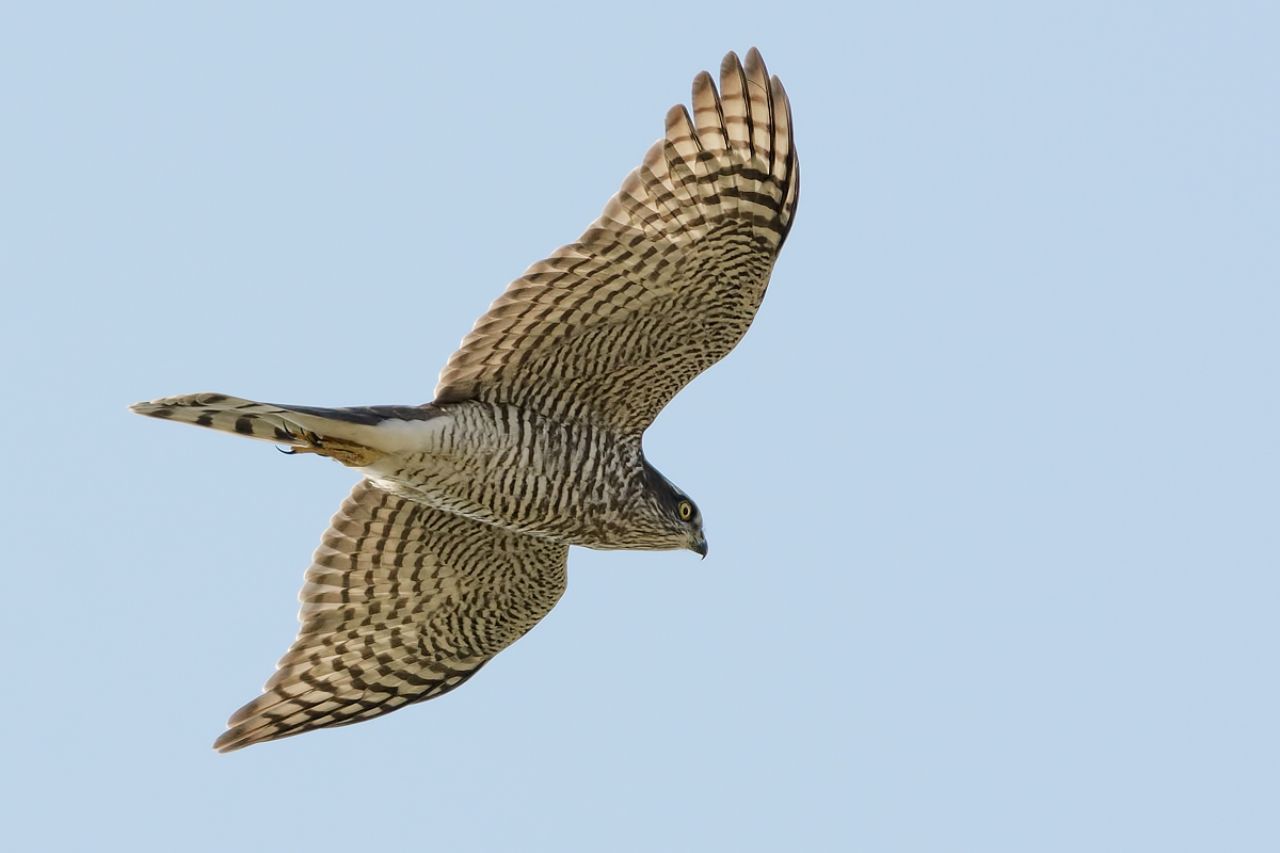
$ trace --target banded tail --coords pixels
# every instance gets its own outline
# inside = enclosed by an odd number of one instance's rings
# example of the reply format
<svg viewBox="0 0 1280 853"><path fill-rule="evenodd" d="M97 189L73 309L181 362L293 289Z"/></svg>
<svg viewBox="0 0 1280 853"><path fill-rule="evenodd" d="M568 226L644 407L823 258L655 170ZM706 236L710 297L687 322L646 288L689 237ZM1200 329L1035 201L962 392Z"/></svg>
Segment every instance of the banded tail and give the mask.
<svg viewBox="0 0 1280 853"><path fill-rule="evenodd" d="M129 408L137 414L215 429L290 447L295 452L314 453L333 458L348 466L363 467L371 464L385 454L388 434L376 428L387 421L427 421L439 412L432 406L380 406L353 408L323 408L262 403L217 393L206 392L132 404Z"/></svg>

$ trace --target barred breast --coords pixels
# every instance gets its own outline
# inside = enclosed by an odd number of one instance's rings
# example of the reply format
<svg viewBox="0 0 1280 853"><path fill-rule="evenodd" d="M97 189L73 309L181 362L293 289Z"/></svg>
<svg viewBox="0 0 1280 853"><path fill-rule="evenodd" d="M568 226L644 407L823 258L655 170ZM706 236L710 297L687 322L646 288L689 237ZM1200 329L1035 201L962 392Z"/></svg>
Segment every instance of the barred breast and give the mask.
<svg viewBox="0 0 1280 853"><path fill-rule="evenodd" d="M396 495L508 529L564 543L599 548L617 547L627 530L626 509L642 487L642 471L639 439L626 439L589 424L557 422L511 404L469 401L438 406L439 416L403 427L411 431L377 462L361 469L365 475Z"/></svg>

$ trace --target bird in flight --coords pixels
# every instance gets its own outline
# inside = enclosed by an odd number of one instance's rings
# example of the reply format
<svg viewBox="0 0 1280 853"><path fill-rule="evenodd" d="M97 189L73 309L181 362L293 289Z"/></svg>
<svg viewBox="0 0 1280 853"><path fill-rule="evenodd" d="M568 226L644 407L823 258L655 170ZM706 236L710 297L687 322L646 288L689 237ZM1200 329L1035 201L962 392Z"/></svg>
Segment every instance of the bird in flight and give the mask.
<svg viewBox="0 0 1280 853"><path fill-rule="evenodd" d="M603 549L687 549L707 555L701 513L691 498L655 469L642 453L642 433L674 394L737 345L753 319L794 216L800 180L788 96L753 48L743 62L732 52L721 63L719 89L705 71L693 79L691 112L680 104L667 112L665 132L582 236L531 267L494 302L445 365L431 404L330 408L260 403L213 392L171 397L131 406L139 414L230 432L335 459L363 475L324 533L300 592L300 632L259 696L234 713L214 748L227 751L316 729L364 721L455 689L547 614L565 591L569 545Z"/></svg>

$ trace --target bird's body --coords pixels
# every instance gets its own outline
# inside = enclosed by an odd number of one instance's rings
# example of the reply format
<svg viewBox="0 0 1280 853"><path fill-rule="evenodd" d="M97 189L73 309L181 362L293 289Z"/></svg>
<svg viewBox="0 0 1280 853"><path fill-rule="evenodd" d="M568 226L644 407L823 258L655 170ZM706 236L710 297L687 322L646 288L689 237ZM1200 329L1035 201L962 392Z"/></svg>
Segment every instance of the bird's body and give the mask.
<svg viewBox="0 0 1280 853"><path fill-rule="evenodd" d="M423 448L389 455L364 469L364 474L396 494L509 529L567 544L598 548L644 547L643 518L618 513L621 506L630 506L643 492L644 463L639 442L587 424L558 421L516 405L469 401L439 406L441 416L424 424L429 435Z"/></svg>
<svg viewBox="0 0 1280 853"><path fill-rule="evenodd" d="M643 524L649 516L622 511L645 499L656 473L644 458L639 436L623 436L600 426L550 418L521 405L470 401L414 407L367 407L363 409L332 409L264 404L218 394L197 394L136 405L140 413L193 424L205 418L215 429L222 423L245 435L291 446L298 451L334 456L390 493L427 506L558 543L602 549L684 547L688 542L668 543L662 529Z"/></svg>
<svg viewBox="0 0 1280 853"><path fill-rule="evenodd" d="M642 432L674 394L738 343L754 316L795 210L798 175L786 95L752 50L744 67L732 53L721 66L721 97L705 73L694 80L693 115L677 106L667 116L667 132L581 239L535 265L498 299L446 365L432 404L335 409L267 404L207 392L134 405L139 413L271 441L297 452L327 455L363 474L314 555L302 592L301 633L260 696L236 713L215 747L226 750L306 731L370 718L455 688L545 615L564 591L568 545L649 550L681 547L707 554L700 513L690 499L648 463L642 451Z"/></svg>

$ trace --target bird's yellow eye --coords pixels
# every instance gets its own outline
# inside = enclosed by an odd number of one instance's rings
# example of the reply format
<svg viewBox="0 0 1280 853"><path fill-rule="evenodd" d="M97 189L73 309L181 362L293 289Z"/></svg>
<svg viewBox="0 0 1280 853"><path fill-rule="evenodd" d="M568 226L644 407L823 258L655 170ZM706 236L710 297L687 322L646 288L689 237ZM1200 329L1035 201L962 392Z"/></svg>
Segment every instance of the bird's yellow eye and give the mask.
<svg viewBox="0 0 1280 853"><path fill-rule="evenodd" d="M692 505L689 501L685 500L679 503L678 508L678 513L681 520L686 521L690 520L693 514L693 509Z"/></svg>

